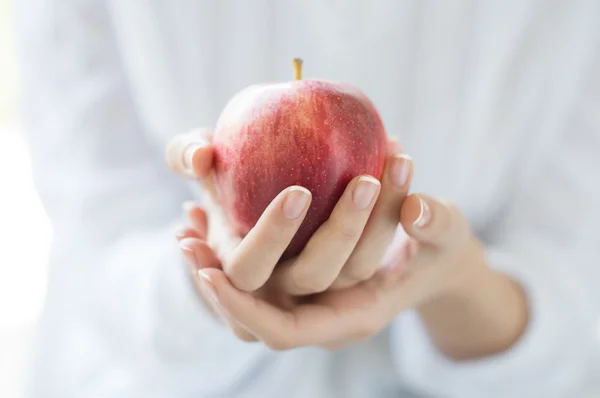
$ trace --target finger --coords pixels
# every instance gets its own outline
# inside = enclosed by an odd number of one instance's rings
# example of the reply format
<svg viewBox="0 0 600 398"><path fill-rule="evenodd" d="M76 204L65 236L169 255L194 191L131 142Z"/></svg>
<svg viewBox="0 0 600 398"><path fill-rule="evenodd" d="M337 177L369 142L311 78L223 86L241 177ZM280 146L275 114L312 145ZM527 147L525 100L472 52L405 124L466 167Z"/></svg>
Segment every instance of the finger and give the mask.
<svg viewBox="0 0 600 398"><path fill-rule="evenodd" d="M196 229L188 226L189 227L182 227L175 231L175 238L179 241L180 241L187 238L193 238L201 240L205 239L205 237L202 237Z"/></svg>
<svg viewBox="0 0 600 398"><path fill-rule="evenodd" d="M202 179L208 176L212 168L213 158L213 147L206 139L206 129L198 129L187 133L178 135L167 144L166 157L167 163L173 171L185 177L198 179Z"/></svg>
<svg viewBox="0 0 600 398"><path fill-rule="evenodd" d="M248 331L274 350L285 350L297 347L326 344L360 335L364 336L376 330L376 323L371 321L370 308L366 303L366 290L357 287L334 293L345 294L350 298L354 298L355 305L342 308L324 304L305 304L297 306L289 311L283 310L246 292L236 289L219 270L211 269L206 269L201 272L204 286L212 291L214 302ZM340 302L349 302L345 298L340 297Z"/></svg>
<svg viewBox="0 0 600 398"><path fill-rule="evenodd" d="M379 267L384 253L392 241L400 221L400 210L409 188L413 167L412 159L408 155L400 154L394 154L388 158L384 174L382 178L382 187L376 204L363 233L357 245L349 259L343 268L338 278L332 286L334 288L345 288L372 277Z"/></svg>
<svg viewBox="0 0 600 398"><path fill-rule="evenodd" d="M195 275L201 295L213 314L226 325L237 338L246 342L254 342L258 341L257 336L253 334L250 330L240 323L222 306L218 302L215 298L214 291L209 287L207 287L204 281L204 273L200 271Z"/></svg>
<svg viewBox="0 0 600 398"><path fill-rule="evenodd" d="M249 330L245 326L241 324L230 315L226 312L220 307L218 308L221 312L221 318L227 325L235 336L239 339L246 342L256 342L260 340Z"/></svg>
<svg viewBox="0 0 600 398"><path fill-rule="evenodd" d="M380 182L371 176L359 176L352 180L349 184L329 218L316 232L296 260L281 268L276 277L283 290L293 295L303 295L321 292L329 288L350 256L362 234L380 190Z"/></svg>
<svg viewBox="0 0 600 398"><path fill-rule="evenodd" d="M203 297L202 287L198 279L198 270L207 267L211 267L218 268L220 264L218 260L208 245L199 239L189 237L182 239L179 243L180 249L187 264L193 285L194 288L199 295ZM215 317L220 319L220 315L216 310L206 299L205 302L208 308Z"/></svg>
<svg viewBox="0 0 600 398"><path fill-rule="evenodd" d="M377 272L375 276L370 280L378 280L385 289L397 287L404 284L410 276L413 269L422 267L421 259L414 261L419 248L419 244L414 238L406 238L399 242L395 243L391 249L387 260Z"/></svg>
<svg viewBox="0 0 600 398"><path fill-rule="evenodd" d="M250 333L235 321L217 305L215 305L214 300L211 299L210 292L207 292L201 281L198 271L204 268L219 268L219 261L206 243L198 239L186 238L180 242L180 247L187 263L188 263L194 287L197 293L203 298L206 305L215 318L219 319L230 327L235 335L243 341L257 341L256 337Z"/></svg>
<svg viewBox="0 0 600 398"><path fill-rule="evenodd" d="M399 142L395 139L394 140L393 138L388 140L388 154L392 155L397 154L404 152L402 147Z"/></svg>
<svg viewBox="0 0 600 398"><path fill-rule="evenodd" d="M294 186L284 190L271 202L258 221L253 229L249 232L235 249L230 259L224 265L224 270L234 286L242 291L253 291L259 288L268 280L280 258L299 228L311 202L311 192L302 187Z"/></svg>
<svg viewBox="0 0 600 398"><path fill-rule="evenodd" d="M198 269L202 268L206 266L213 267L219 267L219 262L204 241L191 237L184 237L179 243L181 252L188 267L188 270L192 281L192 285L198 295L202 298L205 305L208 310L216 319L221 320L221 316L214 307L208 300L204 299L204 295L201 289L201 286L198 280Z"/></svg>
<svg viewBox="0 0 600 398"><path fill-rule="evenodd" d="M191 223L192 227L196 229L198 234L201 236L201 239L206 239L207 234L208 230L208 222L207 218L206 211L193 201L185 201L182 206L184 214L189 222Z"/></svg>
<svg viewBox="0 0 600 398"><path fill-rule="evenodd" d="M220 267L220 262L208 244L204 241L197 238L188 237L179 241L179 246L185 259L188 264L196 269L201 269L206 267L215 268Z"/></svg>
<svg viewBox="0 0 600 398"><path fill-rule="evenodd" d="M436 200L425 195L417 194L408 196L402 207L401 214L401 223L407 234L414 238L419 242L437 247L452 247L467 241L470 235L468 223L456 207L448 203Z"/></svg>

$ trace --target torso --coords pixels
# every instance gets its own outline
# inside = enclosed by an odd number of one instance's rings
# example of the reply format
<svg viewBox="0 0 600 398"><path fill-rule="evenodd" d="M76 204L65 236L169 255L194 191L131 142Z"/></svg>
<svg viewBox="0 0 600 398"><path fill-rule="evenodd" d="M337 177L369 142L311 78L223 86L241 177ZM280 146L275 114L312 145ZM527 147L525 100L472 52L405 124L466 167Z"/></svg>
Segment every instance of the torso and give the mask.
<svg viewBox="0 0 600 398"><path fill-rule="evenodd" d="M153 0L146 2L112 2L114 20L131 89L142 120L159 152L173 135L198 126L213 126L227 100L243 87L260 82L292 79L291 58L303 57L306 77L345 81L360 87L375 102L390 136L396 137L415 161L414 190L446 198L457 204L470 220L481 239L492 239L496 219L508 203L509 193L520 178L525 179L554 142L580 86L579 78L587 60L589 41L583 40L594 20L587 11L586 0L566 2L555 0L553 8L540 0L491 2L370 1L366 0L339 1L329 0L252 1L238 0L200 1L181 3ZM329 397L345 385L347 391L338 396L399 396L402 382L395 377L389 356L389 341L384 334L368 343L334 354L312 349L297 350L265 361L270 371L257 375L239 374L240 380L250 376L253 381L240 381L242 396ZM276 374L290 374L290 370L301 376L298 380L279 380Z"/></svg>

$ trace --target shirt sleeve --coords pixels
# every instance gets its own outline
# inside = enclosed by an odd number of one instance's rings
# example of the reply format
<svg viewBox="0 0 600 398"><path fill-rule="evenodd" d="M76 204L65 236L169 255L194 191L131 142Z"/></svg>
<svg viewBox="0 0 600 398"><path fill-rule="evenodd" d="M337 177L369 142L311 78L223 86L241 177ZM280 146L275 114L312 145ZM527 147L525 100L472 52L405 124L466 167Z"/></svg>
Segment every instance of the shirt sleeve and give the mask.
<svg viewBox="0 0 600 398"><path fill-rule="evenodd" d="M399 373L419 390L437 396L462 398L469 397L531 397L560 398L570 396L588 396L590 390L600 391L600 288L600 240L598 230L600 219L599 157L600 137L600 79L586 82L585 94L581 99L564 135L545 159L536 165L536 170L517 191L498 237L487 248L487 261L490 266L506 273L522 284L529 298L531 319L526 332L516 344L505 353L476 361L453 362L439 353L431 343L419 318L414 311L401 315L393 324L393 354Z"/></svg>
<svg viewBox="0 0 600 398"><path fill-rule="evenodd" d="M181 202L193 196L186 184L168 170L164 160L164 149L154 142L137 116L122 69L117 44L112 35L109 15L103 7L104 2L23 0L15 4L22 72L26 132L36 186L53 226L54 237L50 263L47 311L61 314L54 322L72 322L76 319L90 326L119 358L119 366L130 363L145 374L144 385L157 381L171 385L166 390L181 392L183 396L213 393L250 370L265 348L240 342L211 318L193 289L173 234L175 224L180 222ZM53 358L58 363L71 361L70 354L63 352L63 358ZM182 392L182 386L190 386L194 391Z"/></svg>

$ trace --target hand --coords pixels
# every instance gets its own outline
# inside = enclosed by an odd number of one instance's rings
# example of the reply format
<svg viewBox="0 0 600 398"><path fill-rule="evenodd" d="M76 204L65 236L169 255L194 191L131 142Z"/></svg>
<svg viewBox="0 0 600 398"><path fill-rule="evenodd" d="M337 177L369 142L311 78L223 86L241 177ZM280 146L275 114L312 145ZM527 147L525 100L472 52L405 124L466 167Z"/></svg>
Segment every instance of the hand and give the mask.
<svg viewBox="0 0 600 398"><path fill-rule="evenodd" d="M396 315L405 309L419 307L442 296L460 294L465 288L481 279L488 271L483 262L482 250L470 234L467 222L454 207L423 195L411 195L406 199L401 212L402 225L409 235L396 243L393 260L388 268L381 269L369 280L345 289L328 291L283 306L252 292L246 292L235 287L222 269L202 268L199 273L202 277L198 286L228 325L243 332L245 340L261 340L272 349L283 350L303 346L321 346L328 349L333 349L371 337L389 324ZM201 213L201 209L193 208L190 219L196 219L192 212Z"/></svg>
<svg viewBox="0 0 600 398"><path fill-rule="evenodd" d="M296 296L313 294L331 288L344 288L370 278L380 265L380 259L392 239L398 223L400 206L406 194L412 171L412 163L409 157L399 154L400 147L390 141L390 158L386 165L381 193L378 181L367 176L359 176L352 181L328 222L320 229L300 256L275 268L279 258L302 221L310 199L310 193L299 187L291 187L274 200L252 232L242 241L240 237L233 236L227 228L226 218L217 202L211 166L213 156L209 132L205 130L179 135L168 145L167 160L172 169L185 177L197 179L208 193L205 202L207 213L192 206L187 212L194 225L180 232L181 245L188 262L198 267L210 267L221 266L235 286L269 302L288 308L299 302ZM286 214L286 204L292 195L301 200L304 194L308 194L308 201L302 206L300 215ZM229 322L235 334L247 341L256 339L233 322Z"/></svg>
<svg viewBox="0 0 600 398"><path fill-rule="evenodd" d="M244 240L232 234L227 227L227 218L218 204L211 167L213 155L209 131L205 130L179 135L168 145L167 160L173 170L184 176L198 179L208 194L204 203L208 216L208 243L222 260L225 272L237 288L247 291L254 291L271 279L276 279L281 291L293 295L308 295L321 292L331 288L338 289L348 287L368 279L375 273L381 262L381 257L392 240L398 224L401 204L406 196L412 172L412 162L410 158L401 154L399 146L392 141L389 146L390 154L381 184L370 176L358 176L353 180L330 218L315 235L299 257L278 266L277 272L273 273L281 252L287 245L301 223L310 202L310 193L300 187L291 187L276 198L254 229ZM295 202L299 214L291 214Z"/></svg>
<svg viewBox="0 0 600 398"><path fill-rule="evenodd" d="M334 348L349 341L369 336L384 326L399 312L406 308L417 307L430 299L462 290L458 287L486 272L479 246L470 235L466 221L453 207L423 196L410 196L402 208L403 227L407 229L411 237L396 245L393 266L378 273L368 280L352 287L339 290L330 289L324 293L301 299L288 294L286 300L281 300L282 291L270 294L278 284L272 282L281 280L274 271L258 289L244 289L235 285L235 279L228 278L227 270L208 269L199 273L208 279L198 285L200 291L213 302L212 306L218 311L239 337L248 340L261 339L273 348L289 348L301 345L320 345L330 348ZM204 226L197 230L203 232L193 237L182 233L184 248L187 244L188 260L201 268L209 264L216 266L222 264L203 240L207 233L206 222L200 222ZM327 333L320 337L309 331L311 325ZM209 163L191 156L193 164ZM337 330L338 334L332 339L327 336ZM247 312L245 306L249 305L255 310ZM390 168L386 167L386 175L391 176ZM289 328L300 329L290 334ZM281 341L280 336L287 336L285 341ZM413 219L416 226L410 226ZM213 284L206 284L209 278ZM198 219L206 219L205 214ZM390 222L394 230L395 222Z"/></svg>

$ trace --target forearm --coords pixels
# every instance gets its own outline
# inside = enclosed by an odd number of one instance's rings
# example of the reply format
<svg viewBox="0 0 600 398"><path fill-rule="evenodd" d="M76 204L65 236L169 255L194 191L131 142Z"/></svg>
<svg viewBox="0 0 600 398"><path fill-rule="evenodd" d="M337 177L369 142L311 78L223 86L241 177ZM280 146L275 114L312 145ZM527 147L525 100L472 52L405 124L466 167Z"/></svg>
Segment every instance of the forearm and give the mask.
<svg viewBox="0 0 600 398"><path fill-rule="evenodd" d="M430 301L417 309L432 342L441 353L454 360L466 360L479 358L500 353L511 347L525 331L529 319L527 298L522 288L506 275L492 270L483 263L482 251L476 248L466 261L475 261L473 274L457 287L446 294Z"/></svg>

